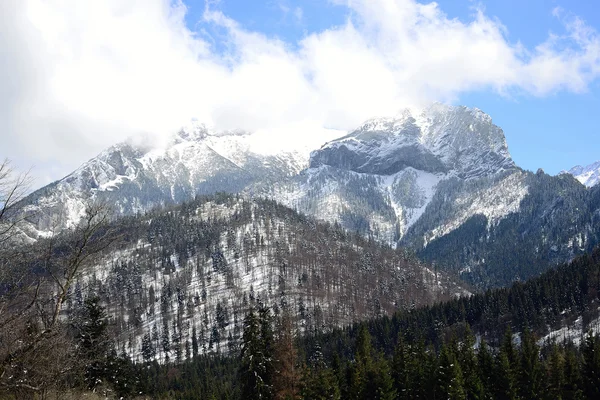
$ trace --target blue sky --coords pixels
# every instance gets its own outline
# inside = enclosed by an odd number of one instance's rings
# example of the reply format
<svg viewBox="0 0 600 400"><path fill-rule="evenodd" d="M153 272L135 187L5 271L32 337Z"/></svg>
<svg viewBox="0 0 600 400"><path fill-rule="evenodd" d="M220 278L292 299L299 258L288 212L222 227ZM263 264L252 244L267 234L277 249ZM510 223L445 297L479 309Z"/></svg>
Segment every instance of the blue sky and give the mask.
<svg viewBox="0 0 600 400"><path fill-rule="evenodd" d="M555 174L578 164L587 165L600 159L600 81L595 81L583 93L573 93L562 91L542 96L527 94L502 95L490 90L461 93L455 103L481 109L492 116L495 123L504 129L512 156L520 167L534 171L541 167L548 173ZM481 7L488 16L496 18L505 26L507 39L512 42L520 42L531 48L546 40L550 32L562 33L564 29L558 18L553 15L553 10L560 6L565 13L581 16L590 27L600 29L600 4L589 0L558 1L554 0L490 0L479 2L468 0L439 0L438 5L450 17L466 22L472 19L476 7ZM353 14L346 7L324 0L270 0L264 1L222 0L214 6L247 29L278 38L293 46L308 34L343 25ZM188 13L186 21L191 30L200 31L207 28L202 22L202 15L205 9L205 2L201 0L187 0Z"/></svg>
<svg viewBox="0 0 600 400"><path fill-rule="evenodd" d="M239 128L263 133L274 140L330 139L355 127L368 118L396 113L405 107L418 107L434 101L477 107L491 115L495 123L504 129L512 156L522 168L554 174L578 164L586 165L600 159L599 124L600 96L600 13L594 0L487 0L442 0L436 3L404 0L105 0L96 3L73 0L0 0L0 14L6 17L0 27L0 132L4 144L0 156L12 158L19 169L33 168L37 186L59 179L107 147L130 137L144 137L158 144L193 117L218 130Z"/></svg>

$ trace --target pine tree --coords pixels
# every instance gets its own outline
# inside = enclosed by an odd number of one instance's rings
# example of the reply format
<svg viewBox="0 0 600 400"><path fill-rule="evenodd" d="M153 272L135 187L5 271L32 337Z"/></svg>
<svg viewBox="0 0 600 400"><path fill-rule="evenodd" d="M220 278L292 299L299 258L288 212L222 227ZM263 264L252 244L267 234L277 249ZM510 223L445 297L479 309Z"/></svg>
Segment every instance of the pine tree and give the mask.
<svg viewBox="0 0 600 400"><path fill-rule="evenodd" d="M410 399L425 399L429 398L434 394L435 380L435 373L437 369L437 358L432 351L427 351L423 340L419 340L416 344L410 345L408 349L407 366L408 376L407 389L405 398Z"/></svg>
<svg viewBox="0 0 600 400"><path fill-rule="evenodd" d="M583 369L582 373L584 384L584 391L587 398L600 398L600 338L596 335L595 337L590 331L586 338L582 348L583 358Z"/></svg>
<svg viewBox="0 0 600 400"><path fill-rule="evenodd" d="M373 398L375 395L375 385L374 376L372 372L373 365L372 353L371 336L367 328L366 324L361 324L359 328L355 346L355 362L351 366L349 386L350 394L359 398Z"/></svg>
<svg viewBox="0 0 600 400"><path fill-rule="evenodd" d="M273 320L270 309L265 304L261 304L258 311L260 326L260 338L263 351L265 375L265 384L268 389L268 399L272 394L272 381L274 374L274 343Z"/></svg>
<svg viewBox="0 0 600 400"><path fill-rule="evenodd" d="M147 362L154 359L155 355L155 350L151 337L149 333L144 334L144 335L142 339L142 346L141 350L143 359Z"/></svg>
<svg viewBox="0 0 600 400"><path fill-rule="evenodd" d="M80 346L81 357L87 365L85 371L85 380L87 385L91 389L101 382L106 373L106 367L107 357L110 347L110 341L107 334L107 318L105 310L101 305L98 297L94 297L85 300L82 316L76 325L78 341Z"/></svg>
<svg viewBox="0 0 600 400"><path fill-rule="evenodd" d="M540 399L543 395L543 372L539 357L539 351L533 335L529 329L525 327L521 335L520 367L519 370L519 390L521 398L532 399Z"/></svg>
<svg viewBox="0 0 600 400"><path fill-rule="evenodd" d="M321 365L305 366L303 369L303 373L301 381L301 387L300 394L302 399L311 400L338 400L342 399L338 383L332 369L326 367L326 365L322 364Z"/></svg>
<svg viewBox="0 0 600 400"><path fill-rule="evenodd" d="M496 359L495 377L494 381L495 397L498 399L517 399L517 394L518 386L516 377L517 371L518 354L514 347L511 330L509 326L506 331L498 353Z"/></svg>
<svg viewBox="0 0 600 400"><path fill-rule="evenodd" d="M408 349L402 334L400 334L394 352L392 363L392 374L394 381L394 385L399 399L408 399L409 389L409 382L408 359Z"/></svg>
<svg viewBox="0 0 600 400"><path fill-rule="evenodd" d="M272 339L263 335L269 335L270 330L266 325L269 314L263 310L259 311L260 317L256 315L255 311L252 307L244 320L244 328L242 340L241 355L240 375L242 390L242 398L251 400L255 399L266 400L271 399L272 395L271 379L272 361L271 355L266 347Z"/></svg>
<svg viewBox="0 0 600 400"><path fill-rule="evenodd" d="M468 325L466 325L466 329L464 339L458 351L458 361L463 374L465 394L467 399L482 399L484 395L484 390L477 364L477 359L473 348L475 344L475 339Z"/></svg>
<svg viewBox="0 0 600 400"><path fill-rule="evenodd" d="M197 357L199 353L198 339L197 334L196 326L194 325L192 329L192 353L193 357Z"/></svg>
<svg viewBox="0 0 600 400"><path fill-rule="evenodd" d="M493 356L492 356L484 339L482 338L477 355L477 361L479 377L483 387L482 399L494 399L494 378L495 368Z"/></svg>
<svg viewBox="0 0 600 400"><path fill-rule="evenodd" d="M555 343L552 343L549 359L547 365L547 375L548 379L547 388L548 398L551 399L562 400L562 393L565 385L564 354Z"/></svg>
<svg viewBox="0 0 600 400"><path fill-rule="evenodd" d="M565 347L564 370L564 386L562 391L563 395L563 399L567 400L567 399L571 400L583 398L582 384L580 363L576 354L576 350L571 347Z"/></svg>
<svg viewBox="0 0 600 400"><path fill-rule="evenodd" d="M381 354L374 365L369 374L369 375L373 374L374 376L368 378L368 382L373 381L375 384L375 395L372 399L383 400L393 400L397 398L397 393L394 386L394 380L393 380L389 364L383 356L383 354Z"/></svg>
<svg viewBox="0 0 600 400"><path fill-rule="evenodd" d="M436 397L445 398L455 400L462 400L467 398L464 390L464 380L461 368L452 350L444 344L442 344L439 357L439 364L437 374Z"/></svg>

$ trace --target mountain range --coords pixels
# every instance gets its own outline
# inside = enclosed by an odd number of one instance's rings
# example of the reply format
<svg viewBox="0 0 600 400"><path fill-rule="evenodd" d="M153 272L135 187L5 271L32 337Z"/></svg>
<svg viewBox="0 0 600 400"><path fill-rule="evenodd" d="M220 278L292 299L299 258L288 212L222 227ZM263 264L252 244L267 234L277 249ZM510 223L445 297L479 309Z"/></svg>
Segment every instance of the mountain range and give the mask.
<svg viewBox="0 0 600 400"><path fill-rule="evenodd" d="M199 195L221 192L238 193L250 198L261 197L269 198L321 220L339 223L342 227L394 246L408 247L441 270L453 271L479 287L497 286L536 275L552 265L567 261L598 244L600 206L596 187L587 189L569 174L550 176L541 171L534 173L520 169L511 158L503 131L482 110L436 103L419 110L404 110L395 116L371 119L350 133L316 148L305 147L266 151L256 134L242 131L215 132L196 122L184 127L160 148L145 147L128 142L118 144L104 151L68 176L31 194L21 204L28 216L23 232L31 239L47 236L77 223L89 199L103 200L113 204L118 215L144 213L155 207L190 200Z"/></svg>

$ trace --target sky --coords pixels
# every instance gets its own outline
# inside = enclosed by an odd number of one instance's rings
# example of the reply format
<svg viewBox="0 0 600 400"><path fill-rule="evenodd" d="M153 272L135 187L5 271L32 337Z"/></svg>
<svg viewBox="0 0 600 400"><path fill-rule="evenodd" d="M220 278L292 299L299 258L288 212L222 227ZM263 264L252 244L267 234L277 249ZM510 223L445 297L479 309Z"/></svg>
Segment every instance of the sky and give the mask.
<svg viewBox="0 0 600 400"><path fill-rule="evenodd" d="M578 164L585 165L600 159L600 34L600 6L589 0L441 0L437 3L410 0L2 0L0 10L0 158L10 158L17 170L31 169L35 188L59 179L107 147L133 136L159 144L193 117L216 129L247 129L282 141L349 131L368 118L395 114L406 107L417 107L435 101L483 109L504 130L511 154L518 165L532 171L542 168L552 175Z"/></svg>

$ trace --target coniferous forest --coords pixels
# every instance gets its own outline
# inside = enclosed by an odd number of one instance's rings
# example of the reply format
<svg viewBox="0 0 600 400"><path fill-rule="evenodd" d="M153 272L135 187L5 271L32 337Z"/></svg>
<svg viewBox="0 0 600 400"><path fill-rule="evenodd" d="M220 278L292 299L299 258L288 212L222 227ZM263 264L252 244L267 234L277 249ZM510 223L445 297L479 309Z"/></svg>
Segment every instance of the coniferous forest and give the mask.
<svg viewBox="0 0 600 400"><path fill-rule="evenodd" d="M255 299L244 319L242 342L230 355L198 355L180 364L151 362L134 365L123 360L117 362L109 356L87 373L98 378L90 382L90 387L112 373L111 368L120 368L121 380L117 389L120 396L189 399L452 399L594 399L600 395L600 336L589 333L584 334L578 347L570 341L543 341L544 333L560 320L580 316L588 321L596 319L599 299L600 249L530 281L472 296L379 318L327 333L311 332L299 336L292 315L284 311L276 318L267 305ZM91 328L102 330L102 311L93 302L87 304Z"/></svg>

